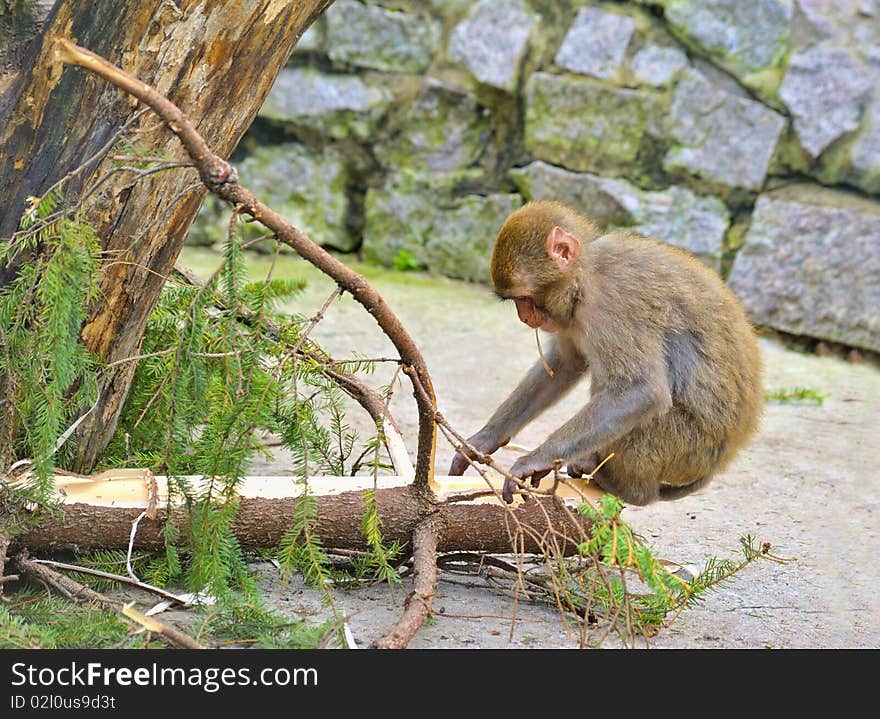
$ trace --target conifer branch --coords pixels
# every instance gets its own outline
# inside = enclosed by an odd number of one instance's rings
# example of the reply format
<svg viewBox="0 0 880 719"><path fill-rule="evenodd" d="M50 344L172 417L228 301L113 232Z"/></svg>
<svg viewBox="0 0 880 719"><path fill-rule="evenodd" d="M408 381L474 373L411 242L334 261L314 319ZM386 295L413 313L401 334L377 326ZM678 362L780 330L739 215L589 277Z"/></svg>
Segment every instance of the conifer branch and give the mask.
<svg viewBox="0 0 880 719"><path fill-rule="evenodd" d="M427 492L433 476L436 445L436 428L433 415L436 405L432 382L420 350L395 314L376 290L358 273L346 266L315 243L304 233L260 201L246 188L239 184L236 169L214 153L183 112L149 85L138 80L103 58L63 37L55 37L56 58L61 62L80 66L96 74L150 106L179 138L208 190L234 206L239 213L249 215L273 232L279 241L291 247L301 256L336 281L340 288L350 293L373 317L398 350L408 375L417 376L425 392L414 391L419 417L419 434L414 485L422 492Z"/></svg>

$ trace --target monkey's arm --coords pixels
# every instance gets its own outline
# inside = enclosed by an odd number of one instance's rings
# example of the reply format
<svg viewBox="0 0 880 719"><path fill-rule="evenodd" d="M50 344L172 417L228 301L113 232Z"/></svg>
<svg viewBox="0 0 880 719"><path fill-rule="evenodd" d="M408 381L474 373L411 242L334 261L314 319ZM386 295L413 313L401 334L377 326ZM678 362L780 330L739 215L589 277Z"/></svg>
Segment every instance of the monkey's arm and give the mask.
<svg viewBox="0 0 880 719"><path fill-rule="evenodd" d="M636 427L668 411L672 405L671 393L663 373L655 373L644 379L623 385L610 385L593 395L589 403L549 437L546 441L532 452L518 459L511 469L511 474L521 478L532 477L534 484L552 468L555 460L559 459L564 463L575 462L602 447L622 437ZM505 484L503 495L510 502L516 485L508 480Z"/></svg>
<svg viewBox="0 0 880 719"><path fill-rule="evenodd" d="M568 348L564 351L554 339L549 345L544 357L554 376L548 373L542 362L535 363L524 378L509 396L496 410L483 428L469 438L468 442L481 452L491 454L509 441L511 437L529 422L562 397L583 375L587 368L585 360L572 349ZM449 475L461 475L468 466L468 459L460 452L453 457Z"/></svg>

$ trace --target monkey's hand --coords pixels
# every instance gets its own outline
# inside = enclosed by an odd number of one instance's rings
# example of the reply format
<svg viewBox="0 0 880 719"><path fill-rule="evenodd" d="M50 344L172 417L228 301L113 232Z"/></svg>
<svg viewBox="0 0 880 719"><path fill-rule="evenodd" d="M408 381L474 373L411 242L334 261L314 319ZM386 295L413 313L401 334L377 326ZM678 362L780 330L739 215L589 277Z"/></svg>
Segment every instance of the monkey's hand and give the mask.
<svg viewBox="0 0 880 719"><path fill-rule="evenodd" d="M510 469L510 474L524 481L530 477L532 487L537 487L542 479L554 468L554 461L535 452L531 452L519 458ZM506 477L501 496L507 504L513 502L513 492L518 488L515 482Z"/></svg>
<svg viewBox="0 0 880 719"><path fill-rule="evenodd" d="M471 445L476 451L486 455L491 455L499 448L507 444L510 440L509 436L501 439L497 439L480 431L475 434L467 440L467 444ZM470 460L475 460L478 455L463 446L455 455L450 466L449 475L454 476L462 475L471 463Z"/></svg>

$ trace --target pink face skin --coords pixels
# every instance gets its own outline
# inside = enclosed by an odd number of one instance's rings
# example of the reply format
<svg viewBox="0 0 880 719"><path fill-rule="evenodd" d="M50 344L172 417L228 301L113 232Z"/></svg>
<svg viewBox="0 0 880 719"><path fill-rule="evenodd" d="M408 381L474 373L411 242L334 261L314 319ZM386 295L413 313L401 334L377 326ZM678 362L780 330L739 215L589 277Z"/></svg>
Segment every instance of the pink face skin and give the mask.
<svg viewBox="0 0 880 719"><path fill-rule="evenodd" d="M580 253L580 241L573 235L558 226L554 227L545 240L548 257L554 261L563 271L568 272L577 260ZM528 296L512 297L516 305L518 315L520 320L531 328L543 330L550 333L559 332L560 326L546 312L543 308L535 304L534 300ZM525 286L513 290L526 294ZM506 294L502 297L510 297Z"/></svg>
<svg viewBox="0 0 880 719"><path fill-rule="evenodd" d="M559 330L559 326L553 319L548 316L544 310L537 307L531 299L527 298L512 298L516 305L517 312L520 320L532 329L540 329L553 334Z"/></svg>

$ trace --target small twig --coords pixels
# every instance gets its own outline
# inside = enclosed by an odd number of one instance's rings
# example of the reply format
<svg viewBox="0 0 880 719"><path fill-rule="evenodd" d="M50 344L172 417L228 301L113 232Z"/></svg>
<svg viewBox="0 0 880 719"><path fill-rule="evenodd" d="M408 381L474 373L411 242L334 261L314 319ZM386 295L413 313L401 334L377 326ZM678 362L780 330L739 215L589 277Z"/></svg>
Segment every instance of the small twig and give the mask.
<svg viewBox="0 0 880 719"><path fill-rule="evenodd" d="M464 619L490 619L507 620L511 617L504 615L478 614L471 615L467 614L458 614L445 612L435 614L435 617L441 618ZM522 618L518 621L526 622L543 623L544 619L534 618Z"/></svg>
<svg viewBox="0 0 880 719"><path fill-rule="evenodd" d="M186 605L188 601L171 592L128 576L115 574L92 568L52 560L32 559L34 563L56 568L90 575L133 586L158 595L181 604Z"/></svg>
<svg viewBox="0 0 880 719"><path fill-rule="evenodd" d="M302 332L290 353L292 355L296 354L302 347L311 332L314 328L324 317L327 310L330 306L343 292L343 288L336 287L331 293L320 308L309 320L307 326Z"/></svg>
<svg viewBox="0 0 880 719"><path fill-rule="evenodd" d="M138 362L145 359L170 355L177 351L177 347L175 346L149 353L122 358L109 363L104 368L108 369L114 366L131 362ZM241 355L241 351L235 350L236 351L218 352L215 353L201 352L192 353L192 356L208 359L214 359Z"/></svg>
<svg viewBox="0 0 880 719"><path fill-rule="evenodd" d="M179 161L163 157L144 155L139 155L113 154L110 159L122 162L133 162L156 163L167 166L178 167L195 167L191 162ZM141 112L146 111L150 108L143 108Z"/></svg>
<svg viewBox="0 0 880 719"><path fill-rule="evenodd" d="M438 563L442 568L454 562L463 562L471 564L478 564L481 568L483 565L494 566L509 571L515 571L515 567L509 563L491 555L468 552L456 552L447 554L438 557Z"/></svg>
<svg viewBox="0 0 880 719"><path fill-rule="evenodd" d="M64 596L72 601L93 603L105 609L119 613L129 618L134 618L149 630L159 634L178 648L203 649L202 645L178 629L158 619L148 616L149 626L140 620L132 610L121 603L91 589L29 557L26 549L15 556L15 563L22 573L31 577L48 587L53 587Z"/></svg>
<svg viewBox="0 0 880 719"><path fill-rule="evenodd" d="M544 355L538 331L536 327L535 332L536 341L540 359L546 372L551 378L554 376L554 372L547 362Z"/></svg>

